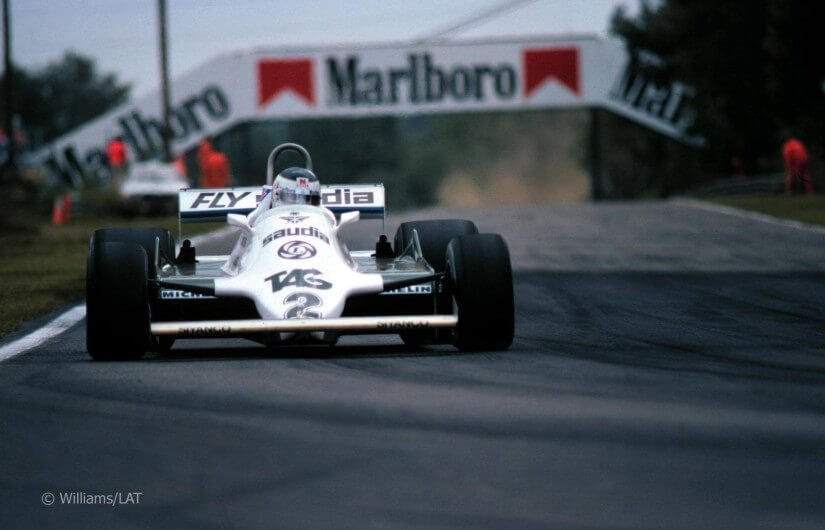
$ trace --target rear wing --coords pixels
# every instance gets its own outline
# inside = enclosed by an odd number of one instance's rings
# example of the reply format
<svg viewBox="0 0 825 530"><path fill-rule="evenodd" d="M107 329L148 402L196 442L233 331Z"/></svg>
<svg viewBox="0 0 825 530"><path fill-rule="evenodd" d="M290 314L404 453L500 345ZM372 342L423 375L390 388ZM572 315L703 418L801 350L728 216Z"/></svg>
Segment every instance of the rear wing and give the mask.
<svg viewBox="0 0 825 530"><path fill-rule="evenodd" d="M262 187L251 187L216 188L200 189L184 189L179 192L179 219L181 223L200 222L224 222L228 213L248 215L255 209L262 198ZM326 185L321 187L322 205L337 215L358 210L362 219L385 219L385 197L383 184L354 184L352 185Z"/></svg>

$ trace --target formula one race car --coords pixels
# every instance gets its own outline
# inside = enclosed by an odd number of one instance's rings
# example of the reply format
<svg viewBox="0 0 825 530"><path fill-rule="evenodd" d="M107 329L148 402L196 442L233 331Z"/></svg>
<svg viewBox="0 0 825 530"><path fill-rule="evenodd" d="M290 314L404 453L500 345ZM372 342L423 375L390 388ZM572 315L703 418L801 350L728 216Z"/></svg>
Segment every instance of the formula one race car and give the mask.
<svg viewBox="0 0 825 530"><path fill-rule="evenodd" d="M91 238L87 262L87 350L95 360L139 359L147 351L168 351L176 338L244 337L271 346L286 344L335 344L341 334L399 334L407 345L453 344L461 351L502 350L509 348L514 336L514 308L510 256L505 242L498 234L479 234L473 222L466 220L432 220L401 223L392 246L382 234L373 250L349 251L340 236L345 227L363 218L385 218L383 185L320 186L315 178L309 153L298 144L283 144L274 149L267 160L267 186L217 189L186 189L179 192L179 221L225 221L241 232L231 255L200 256L187 239L176 254L175 240L167 229L115 228L97 230ZM306 204L287 202L278 182L291 171L300 176L295 183L305 186L313 178L320 196ZM273 181L276 159L287 150L301 154L305 167L285 170Z"/></svg>

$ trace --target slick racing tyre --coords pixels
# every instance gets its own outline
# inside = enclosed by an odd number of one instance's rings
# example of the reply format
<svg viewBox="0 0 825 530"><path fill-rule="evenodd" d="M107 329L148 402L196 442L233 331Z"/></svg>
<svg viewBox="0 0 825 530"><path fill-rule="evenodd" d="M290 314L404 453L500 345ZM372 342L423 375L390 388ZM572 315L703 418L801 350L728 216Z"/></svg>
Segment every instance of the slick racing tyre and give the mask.
<svg viewBox="0 0 825 530"><path fill-rule="evenodd" d="M435 272L442 272L446 271L445 254L448 243L455 237L460 235L477 234L479 230L471 220L449 219L447 220L433 220L406 222L399 225L394 238L394 250L398 256L409 245L413 238L412 231L417 230L423 255L426 261L434 268Z"/></svg>
<svg viewBox="0 0 825 530"><path fill-rule="evenodd" d="M406 222L401 224L397 229L394 240L394 248L397 255L403 252L413 239L413 230L417 231L423 255L425 259L433 268L435 272L446 272L446 251L448 243L456 236L474 234L479 232L473 221L460 219L448 219L446 220L433 220ZM416 346L424 344L451 342L451 335L447 329L439 331L426 331L404 332L399 335L405 344ZM452 300L449 294L439 295L436 293L434 312L440 314L449 314L452 310Z"/></svg>
<svg viewBox="0 0 825 530"><path fill-rule="evenodd" d="M514 335L514 308L512 274L508 248L499 234L476 234L455 237L448 245L446 256L452 295L458 315L458 323L454 333L454 345L462 351L490 351L505 350L511 345Z"/></svg>
<svg viewBox="0 0 825 530"><path fill-rule="evenodd" d="M175 240L169 230L161 228L110 228L95 230L90 247L96 244L115 242L137 244L144 249L148 257L149 278L155 278L158 272L154 270L155 256L155 239L159 238L159 249L161 254L171 260L175 259Z"/></svg>
<svg viewBox="0 0 825 530"><path fill-rule="evenodd" d="M96 243L94 239L87 258L86 292L87 314L87 349L94 360L126 360L139 359L150 347L150 312L148 296L148 257L143 247L133 243L107 242Z"/></svg>
<svg viewBox="0 0 825 530"><path fill-rule="evenodd" d="M135 244L141 246L146 252L148 259L148 270L149 278L157 278L155 267L155 239L159 239L158 251L169 260L175 260L175 240L168 229L153 227L146 228L110 228L97 230L92 237L90 248L94 247L96 244L118 242ZM175 341L174 337L153 337L151 349L161 352L168 352L171 348Z"/></svg>

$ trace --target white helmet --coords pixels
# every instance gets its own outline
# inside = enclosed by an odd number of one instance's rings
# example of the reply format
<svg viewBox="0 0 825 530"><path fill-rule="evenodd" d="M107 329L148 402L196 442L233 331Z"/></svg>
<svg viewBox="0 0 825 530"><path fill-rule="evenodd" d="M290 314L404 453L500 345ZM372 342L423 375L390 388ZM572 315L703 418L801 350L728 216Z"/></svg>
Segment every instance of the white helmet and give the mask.
<svg viewBox="0 0 825 530"><path fill-rule="evenodd" d="M291 167L282 171L274 180L272 201L273 205L290 204L307 204L319 206L321 202L320 185L319 181L312 171L304 168L295 167Z"/></svg>

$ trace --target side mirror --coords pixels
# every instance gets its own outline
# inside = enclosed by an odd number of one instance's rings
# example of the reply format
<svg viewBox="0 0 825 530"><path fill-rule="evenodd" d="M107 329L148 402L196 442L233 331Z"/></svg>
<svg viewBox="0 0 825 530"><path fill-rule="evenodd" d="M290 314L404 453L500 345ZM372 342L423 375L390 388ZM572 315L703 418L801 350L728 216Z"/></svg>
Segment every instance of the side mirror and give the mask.
<svg viewBox="0 0 825 530"><path fill-rule="evenodd" d="M360 218L360 211L351 211L347 212L341 214L340 219L336 228L339 228L347 224L357 222Z"/></svg>
<svg viewBox="0 0 825 530"><path fill-rule="evenodd" d="M240 214L233 214L229 213L231 214L227 214L227 223L231 226L237 226L250 232L251 228L248 223L247 216Z"/></svg>

